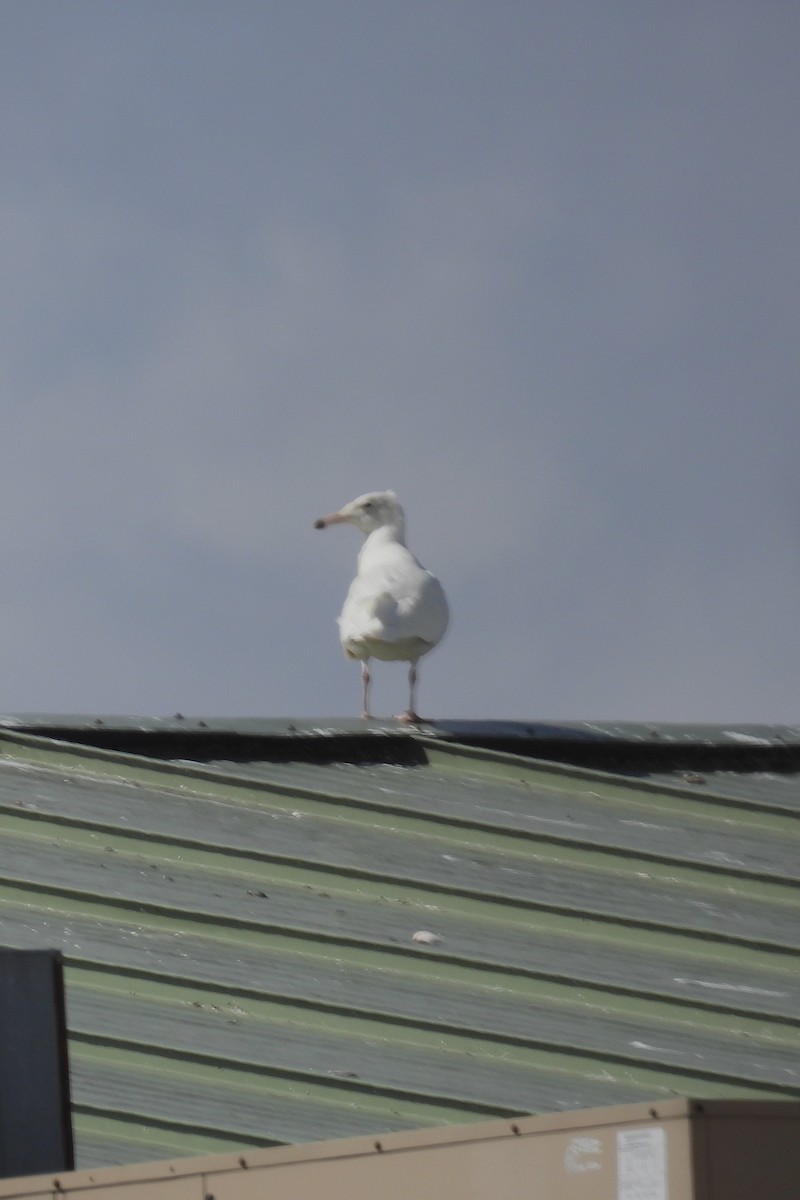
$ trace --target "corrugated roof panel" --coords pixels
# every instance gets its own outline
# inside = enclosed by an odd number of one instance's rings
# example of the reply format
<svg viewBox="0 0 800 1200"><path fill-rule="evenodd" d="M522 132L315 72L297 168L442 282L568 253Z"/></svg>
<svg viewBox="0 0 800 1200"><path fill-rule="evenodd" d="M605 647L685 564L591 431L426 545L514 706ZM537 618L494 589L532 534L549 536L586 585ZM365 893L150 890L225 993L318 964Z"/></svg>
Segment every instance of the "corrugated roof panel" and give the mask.
<svg viewBox="0 0 800 1200"><path fill-rule="evenodd" d="M754 771L719 770L715 770L662 772L654 771L647 774L646 778L657 786L684 786L700 797L705 792L714 793L761 805L800 810L800 772L792 770Z"/></svg>
<svg viewBox="0 0 800 1200"><path fill-rule="evenodd" d="M771 799L725 797L415 738L417 765L286 762L190 766L9 735L0 737L0 938L11 946L59 946L65 953L78 1151L82 1164L369 1132L502 1114L621 1102L683 1092L713 1096L800 1095L800 1030L796 811ZM432 945L411 940L420 929L433 931Z"/></svg>
<svg viewBox="0 0 800 1200"><path fill-rule="evenodd" d="M762 796L757 785L749 795L743 785L739 796L708 787L697 790L678 785L672 776L651 784L619 778L612 783L604 772L593 777L584 771L578 777L559 765L515 761L507 779L494 772L489 778L461 755L454 772L444 768L453 760L432 747L425 771L397 765L312 764L307 762L244 764L223 761L213 764L226 775L237 775L288 789L303 789L321 796L356 798L392 810L395 795L403 812L415 812L427 819L507 831L563 843L606 845L615 849L690 857L687 846L689 825L716 822L714 849L703 848L703 866L718 860L756 871L781 874L775 856L774 830L783 830L785 809L800 809L800 781L777 801L772 794ZM791 867L794 861L789 847L783 861ZM730 821L728 809L736 809L736 821Z"/></svg>

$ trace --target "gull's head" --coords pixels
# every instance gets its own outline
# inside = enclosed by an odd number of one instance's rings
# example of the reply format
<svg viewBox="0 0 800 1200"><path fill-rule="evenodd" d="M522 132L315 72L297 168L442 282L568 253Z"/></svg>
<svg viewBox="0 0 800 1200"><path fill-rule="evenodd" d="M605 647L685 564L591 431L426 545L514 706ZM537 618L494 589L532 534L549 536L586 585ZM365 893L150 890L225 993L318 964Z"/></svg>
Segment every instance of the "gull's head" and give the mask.
<svg viewBox="0 0 800 1200"><path fill-rule="evenodd" d="M350 502L337 512L318 519L314 524L316 528L321 529L333 524L346 523L353 525L367 535L384 526L394 527L402 536L404 525L404 513L393 491L367 493Z"/></svg>

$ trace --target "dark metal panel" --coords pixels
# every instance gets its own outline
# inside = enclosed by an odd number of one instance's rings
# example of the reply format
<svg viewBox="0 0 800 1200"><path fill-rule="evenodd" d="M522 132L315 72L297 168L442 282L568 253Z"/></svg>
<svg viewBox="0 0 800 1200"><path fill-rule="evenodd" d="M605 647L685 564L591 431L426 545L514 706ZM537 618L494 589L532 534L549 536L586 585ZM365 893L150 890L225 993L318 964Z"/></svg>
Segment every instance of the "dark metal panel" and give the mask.
<svg viewBox="0 0 800 1200"><path fill-rule="evenodd" d="M61 959L57 951L0 949L0 1176L8 1177L74 1168Z"/></svg>

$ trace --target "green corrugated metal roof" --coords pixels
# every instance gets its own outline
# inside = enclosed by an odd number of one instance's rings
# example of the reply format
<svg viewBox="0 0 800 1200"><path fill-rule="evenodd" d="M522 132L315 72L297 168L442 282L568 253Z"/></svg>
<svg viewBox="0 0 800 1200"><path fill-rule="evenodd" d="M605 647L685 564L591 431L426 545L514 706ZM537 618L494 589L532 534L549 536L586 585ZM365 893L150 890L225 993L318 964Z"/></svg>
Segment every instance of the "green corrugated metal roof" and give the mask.
<svg viewBox="0 0 800 1200"><path fill-rule="evenodd" d="M3 718L0 734L0 941L10 946L59 947L65 956L77 1152L82 1166L253 1145L298 1141L683 1094L774 1097L800 1095L800 906L796 871L800 808L797 729L536 726L467 723L418 734L352 723L43 718ZM626 776L543 760L564 755L571 738L576 747L596 744L639 774ZM429 944L412 939L422 929L439 939ZM485 747L514 743L520 755Z"/></svg>

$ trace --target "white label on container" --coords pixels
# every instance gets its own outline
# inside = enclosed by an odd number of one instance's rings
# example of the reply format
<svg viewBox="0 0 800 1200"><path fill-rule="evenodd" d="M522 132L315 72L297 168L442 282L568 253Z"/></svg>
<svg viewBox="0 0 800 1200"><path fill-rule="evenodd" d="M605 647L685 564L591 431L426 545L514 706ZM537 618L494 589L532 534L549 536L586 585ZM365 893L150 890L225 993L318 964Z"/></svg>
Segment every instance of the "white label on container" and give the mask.
<svg viewBox="0 0 800 1200"><path fill-rule="evenodd" d="M666 1162L666 1137L663 1127L647 1127L617 1131L618 1200L668 1200Z"/></svg>

